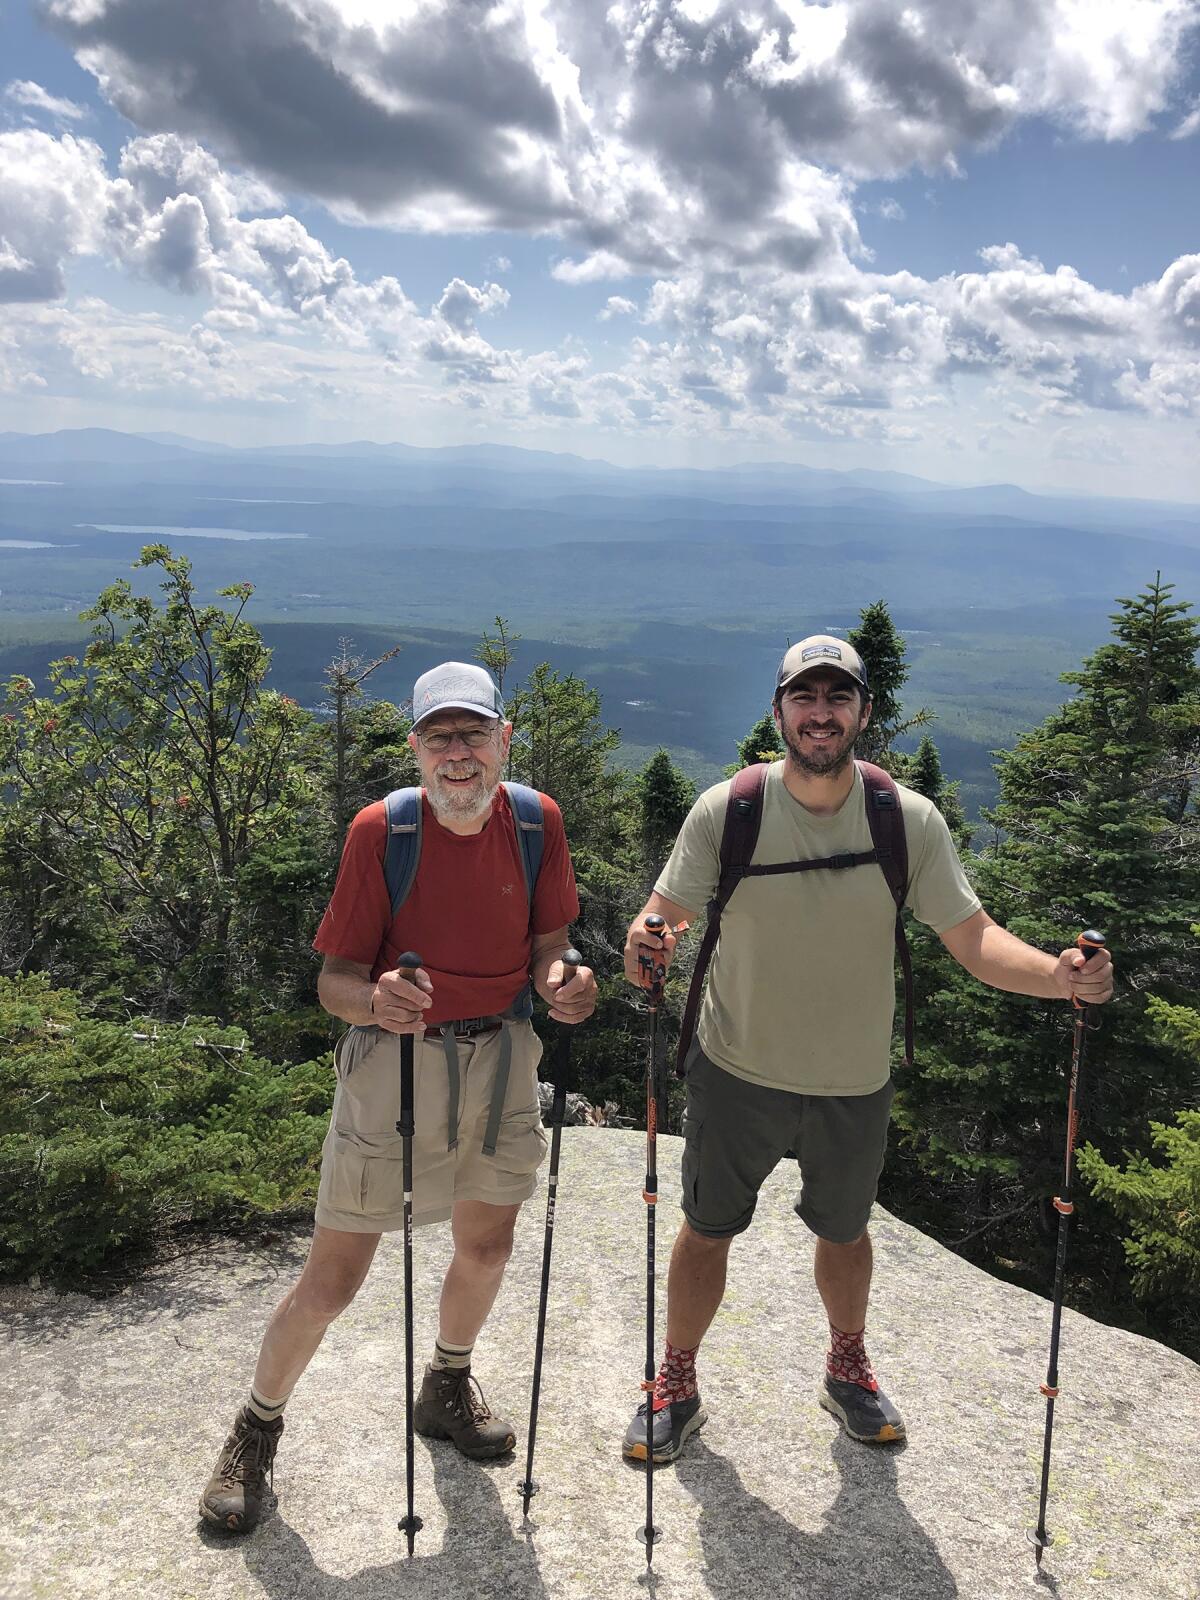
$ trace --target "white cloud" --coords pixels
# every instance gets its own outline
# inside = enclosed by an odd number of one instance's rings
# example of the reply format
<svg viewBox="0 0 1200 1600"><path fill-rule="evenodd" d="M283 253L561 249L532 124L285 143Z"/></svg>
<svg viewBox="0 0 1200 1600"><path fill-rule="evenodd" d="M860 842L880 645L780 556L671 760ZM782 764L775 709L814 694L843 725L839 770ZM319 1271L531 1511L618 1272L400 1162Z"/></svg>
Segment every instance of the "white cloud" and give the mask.
<svg viewBox="0 0 1200 1600"><path fill-rule="evenodd" d="M499 311L508 305L510 298L509 291L491 281L481 289L465 282L462 278L456 277L445 288L434 309L435 313L451 326L461 332L472 331L477 317Z"/></svg>
<svg viewBox="0 0 1200 1600"><path fill-rule="evenodd" d="M102 246L108 180L100 148L92 142L66 135L59 139L33 129L0 133L0 302L50 299L65 293L65 263L75 256L93 254Z"/></svg>
<svg viewBox="0 0 1200 1600"><path fill-rule="evenodd" d="M618 296L610 296L607 300L605 306L598 315L598 321L609 321L620 316L631 316L636 314L637 308L636 303L624 297Z"/></svg>
<svg viewBox="0 0 1200 1600"><path fill-rule="evenodd" d="M924 169L954 170L972 150L995 144L1021 117L1051 117L1085 139L1129 139L1163 113L1181 77L1197 0L909 0L843 0L825 6L797 0L626 0L590 7L567 0L505 0L482 13L475 0L414 0L393 7L367 0L177 0L46 0L48 15L119 111L146 131L184 133L283 190L321 199L341 216L441 232L490 227L555 234L570 242L556 275L569 284L671 272L697 260L737 270L758 261L791 271L823 271L841 257L864 260L850 204L852 181Z"/></svg>
<svg viewBox="0 0 1200 1600"><path fill-rule="evenodd" d="M28 80L14 80L9 82L4 91L5 98L32 111L42 112L60 121L74 122L84 119L88 114L85 108L68 99L53 96L38 83Z"/></svg>
<svg viewBox="0 0 1200 1600"><path fill-rule="evenodd" d="M1170 138L1177 141L1189 138L1200 131L1200 101L1197 101L1176 127L1170 134Z"/></svg>

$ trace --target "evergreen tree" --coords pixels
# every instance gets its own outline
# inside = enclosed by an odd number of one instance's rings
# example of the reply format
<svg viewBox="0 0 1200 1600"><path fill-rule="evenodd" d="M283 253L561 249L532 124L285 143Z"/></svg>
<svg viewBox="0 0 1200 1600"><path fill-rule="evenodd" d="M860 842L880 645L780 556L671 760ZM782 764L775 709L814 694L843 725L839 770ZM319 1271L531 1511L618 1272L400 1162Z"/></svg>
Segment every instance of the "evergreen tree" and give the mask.
<svg viewBox="0 0 1200 1600"><path fill-rule="evenodd" d="M725 776L731 776L742 768L760 762L777 760L785 754L785 748L775 723L772 710L766 710L737 746L738 760L725 769Z"/></svg>
<svg viewBox="0 0 1200 1600"><path fill-rule="evenodd" d="M649 873L656 875L669 852L695 798L695 786L672 761L668 752L661 747L638 776L636 787L641 841Z"/></svg>
<svg viewBox="0 0 1200 1600"><path fill-rule="evenodd" d="M1123 1167L1105 1159L1091 1143L1079 1153L1079 1169L1097 1199L1107 1204L1127 1229L1123 1244L1135 1297L1148 1312L1153 1326L1171 1331L1180 1348L1200 1354L1200 1110L1179 1110L1171 1123L1151 1122L1148 1132L1153 1154L1129 1154ZM1155 996L1148 999L1147 1019L1163 1046L1179 1053L1195 1072L1200 1061L1200 1009L1168 1004Z"/></svg>
<svg viewBox="0 0 1200 1600"><path fill-rule="evenodd" d="M850 631L848 641L858 652L866 667L873 702L871 720L857 742L856 753L858 758L879 764L891 771L897 765L889 753L894 740L911 729L932 721L932 712L923 708L907 718L903 717L899 695L911 671L905 661L906 644L894 626L886 601L880 600L862 608L860 625Z"/></svg>
<svg viewBox="0 0 1200 1600"><path fill-rule="evenodd" d="M981 900L998 921L1035 945L1056 952L1091 925L1105 932L1117 964L1118 995L1100 1014L1101 1033L1093 1040L1084 1130L1105 1160L1145 1151L1148 1125L1195 1101L1195 1067L1148 1029L1145 997L1152 989L1173 1003L1200 991L1200 967L1189 931L1200 896L1200 823L1195 802L1200 759L1200 627L1186 605L1170 600L1171 588L1157 580L1142 595L1118 602L1112 639L1066 678L1077 694L1000 760L1000 804L987 815L998 836L973 869ZM1069 1056L1071 1016L1064 1004L1006 995L970 980L926 929L912 929L921 995L916 1070L904 1078L896 1112L903 1143L919 1171L908 1171L910 1196L946 1234L975 1233L977 1248L1019 1259L1037 1237L1029 1225L1043 1219L1047 1239L1053 1232L1049 1200L1059 1179L1064 1136L1064 1065ZM1112 1231L1094 1214L1089 1234L1097 1283L1121 1266Z"/></svg>
<svg viewBox="0 0 1200 1600"><path fill-rule="evenodd" d="M959 795L959 785L946 779L936 744L929 735L924 734L916 751L906 763L903 780L906 785L931 800L945 819L957 846L962 850L969 845L971 833Z"/></svg>

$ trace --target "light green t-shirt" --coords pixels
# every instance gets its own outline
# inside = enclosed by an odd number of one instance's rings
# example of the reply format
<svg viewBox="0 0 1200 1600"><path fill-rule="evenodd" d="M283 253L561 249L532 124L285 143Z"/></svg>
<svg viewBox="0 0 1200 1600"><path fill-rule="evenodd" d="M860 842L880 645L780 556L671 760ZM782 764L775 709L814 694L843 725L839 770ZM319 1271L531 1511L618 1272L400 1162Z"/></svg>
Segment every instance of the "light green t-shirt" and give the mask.
<svg viewBox="0 0 1200 1600"><path fill-rule="evenodd" d="M737 886L724 913L698 1024L699 1044L712 1061L736 1076L761 1085L816 1095L853 1095L874 1093L888 1081L895 1005L894 950L895 907L881 869L871 864L855 868L748 878ZM836 815L816 816L796 801L783 784L784 763L778 760L768 770L753 866L872 850L862 778L856 767L854 787ZM980 910L942 816L930 800L906 787L899 787L907 842L910 886L905 906L937 933L951 928ZM655 890L697 915L715 893L729 781L702 793L686 819Z"/></svg>

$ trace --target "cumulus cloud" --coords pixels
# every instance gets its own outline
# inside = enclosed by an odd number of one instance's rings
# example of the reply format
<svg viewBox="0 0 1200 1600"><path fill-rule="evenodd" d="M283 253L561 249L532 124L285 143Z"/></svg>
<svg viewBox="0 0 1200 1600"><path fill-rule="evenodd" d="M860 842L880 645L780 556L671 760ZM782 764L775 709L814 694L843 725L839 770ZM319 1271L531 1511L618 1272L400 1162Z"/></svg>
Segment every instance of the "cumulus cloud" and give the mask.
<svg viewBox="0 0 1200 1600"><path fill-rule="evenodd" d="M432 231L492 227L557 234L576 243L557 274L571 284L674 271L698 257L734 269L759 261L790 271L815 270L861 254L849 185L918 168L952 170L973 150L995 143L1021 117L1048 116L1086 138L1124 139L1144 130L1166 110L1183 67L1185 37L1197 18L1196 0L1127 0L1120 8L1078 0L845 0L835 4L769 0L749 11L736 0L616 0L606 7L563 0L427 0L394 9L352 0L176 0L45 0L45 13L120 112L145 131L184 133L284 190L319 198L341 215Z"/></svg>
<svg viewBox="0 0 1200 1600"><path fill-rule="evenodd" d="M434 310L445 322L462 333L473 329L477 317L497 311L508 305L510 297L507 290L491 281L480 289L467 283L457 276L445 288Z"/></svg>
<svg viewBox="0 0 1200 1600"><path fill-rule="evenodd" d="M987 244L975 270L934 279L876 272L858 234L856 184L918 168L952 170L1027 115L1052 116L1083 138L1125 139L1167 113L1196 0L1131 0L1118 11L1073 0L766 1L752 12L727 0L615 0L607 9L540 0L418 0L402 8L355 0L217 0L201 10L177 0L45 0L44 9L117 108L141 127L109 170L96 144L27 130L0 135L0 296L20 309L0 351L12 386L39 369L146 393L168 380L244 403L279 404L297 387L336 406L351 392L368 405L392 392L468 407L510 425L743 433L757 441L833 438L904 442L937 425L960 384L991 389L993 448L1006 448L1013 428L1079 427L1086 412L1189 418L1200 411L1200 256L1181 257L1157 280L1115 295L1065 264L1047 266L1012 242ZM505 349L480 330L511 304L497 257L478 283L454 275L433 304L418 308L394 276L365 279L288 208L292 194L322 200L339 216L437 232L491 227L553 235L557 281L582 288L647 281L605 298L599 320L639 319L625 354L596 371L580 349ZM94 309L94 334L62 299L73 259L90 254L204 303L179 330ZM863 212L898 222L903 208L885 198Z"/></svg>
<svg viewBox="0 0 1200 1600"><path fill-rule="evenodd" d="M0 302L45 300L63 295L66 286L65 265L73 257L95 253L103 239L108 181L102 152L95 143L68 135L60 138L29 129L0 134Z"/></svg>

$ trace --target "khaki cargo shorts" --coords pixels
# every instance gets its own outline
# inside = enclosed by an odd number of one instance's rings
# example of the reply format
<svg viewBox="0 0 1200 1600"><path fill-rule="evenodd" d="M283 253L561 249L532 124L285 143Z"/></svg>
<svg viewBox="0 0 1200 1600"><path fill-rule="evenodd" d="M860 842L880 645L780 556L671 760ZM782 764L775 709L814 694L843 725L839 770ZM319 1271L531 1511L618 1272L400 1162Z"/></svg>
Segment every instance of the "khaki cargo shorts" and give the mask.
<svg viewBox="0 0 1200 1600"><path fill-rule="evenodd" d="M512 1044L509 1077L493 1155L482 1154L501 1051L502 1029L455 1041L459 1070L457 1143L450 1129L450 1078L443 1040L436 1032L414 1042L413 1225L418 1226L448 1219L457 1200L477 1200L500 1206L520 1204L533 1194L548 1145L541 1125L536 1074L543 1048L529 1021L507 1024ZM338 1080L330 1125L324 1144L315 1222L330 1229L367 1233L397 1231L403 1228L402 1140L395 1127L399 1116L400 1036L375 1027L352 1027L338 1042L333 1058Z"/></svg>

